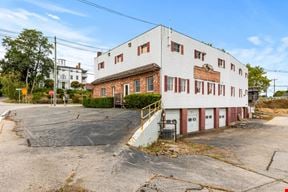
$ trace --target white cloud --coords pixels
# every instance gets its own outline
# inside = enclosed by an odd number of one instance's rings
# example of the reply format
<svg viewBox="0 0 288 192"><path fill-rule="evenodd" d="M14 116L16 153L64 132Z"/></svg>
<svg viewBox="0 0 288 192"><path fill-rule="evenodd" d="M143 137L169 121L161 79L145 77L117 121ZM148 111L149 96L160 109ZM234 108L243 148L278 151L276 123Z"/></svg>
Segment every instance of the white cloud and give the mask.
<svg viewBox="0 0 288 192"><path fill-rule="evenodd" d="M58 6L54 4L49 3L41 1L29 0L24 0L27 2L34 5L47 10L55 12L71 14L74 15L83 17L87 16L85 14L77 11L72 10L62 7Z"/></svg>
<svg viewBox="0 0 288 192"><path fill-rule="evenodd" d="M1 29L6 29L12 31L19 32L23 30L23 28L31 28L36 29L42 31L45 35L50 36L56 35L57 37L71 41L80 43L93 45L98 40L96 39L89 38L89 35L79 29L75 30L75 29L62 23L58 20L52 19L46 15L42 15L22 9L17 9L9 10L11 9L0 8ZM83 68L88 70L89 73L94 73L94 57L96 56L96 52L88 52L62 46L58 44L57 49L58 58L67 59L67 65L75 66L76 63L81 62ZM0 59L3 58L5 52L2 46L0 44ZM93 81L94 77L90 75L88 77L88 82ZM3 32L5 35L10 34ZM81 30L85 30L83 27ZM14 37L15 35L11 34Z"/></svg>
<svg viewBox="0 0 288 192"><path fill-rule="evenodd" d="M52 14L47 14L47 16L55 20L60 20L60 17L57 16Z"/></svg>
<svg viewBox="0 0 288 192"><path fill-rule="evenodd" d="M261 41L260 37L256 36L250 36L252 37L248 37L248 41L250 42L254 45L261 45L262 43L262 39Z"/></svg>
<svg viewBox="0 0 288 192"><path fill-rule="evenodd" d="M260 47L255 44L255 47L249 48L240 48L232 50L229 50L230 53L245 64L248 63L252 64L254 66L260 66L264 68L264 69L275 70L283 70L288 71L287 69L288 53L288 37L284 37L277 41L272 41L274 40L270 39L270 44L268 41L264 41L267 43L263 43L261 47ZM287 85L288 79L288 75L284 73L282 73L268 72L267 74L268 78L272 79L274 78L278 79L276 83L278 84L276 85ZM270 96L272 94L271 90L270 92ZM277 88L280 89L284 89L282 88Z"/></svg>

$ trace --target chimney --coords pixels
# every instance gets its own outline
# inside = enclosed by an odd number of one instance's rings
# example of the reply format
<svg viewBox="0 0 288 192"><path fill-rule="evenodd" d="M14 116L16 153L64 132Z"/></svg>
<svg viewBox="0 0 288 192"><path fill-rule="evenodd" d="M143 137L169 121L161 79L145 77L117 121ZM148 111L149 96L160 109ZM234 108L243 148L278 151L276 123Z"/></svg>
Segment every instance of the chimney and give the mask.
<svg viewBox="0 0 288 192"><path fill-rule="evenodd" d="M98 51L97 53L97 57L101 56L102 54L103 53Z"/></svg>

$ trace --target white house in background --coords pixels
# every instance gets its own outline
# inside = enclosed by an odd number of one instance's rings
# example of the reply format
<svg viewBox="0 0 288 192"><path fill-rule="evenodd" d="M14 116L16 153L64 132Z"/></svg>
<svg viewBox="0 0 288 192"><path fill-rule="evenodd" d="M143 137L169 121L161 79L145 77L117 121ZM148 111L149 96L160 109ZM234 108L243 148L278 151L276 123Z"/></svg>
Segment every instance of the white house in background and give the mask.
<svg viewBox="0 0 288 192"><path fill-rule="evenodd" d="M63 89L73 89L71 86L71 82L76 81L77 81L82 84L86 84L87 82L87 70L85 70L81 68L81 64L79 62L75 67L67 66L66 65L66 61L63 59L59 59L57 63L57 87ZM54 79L53 71L52 73L51 71L49 79Z"/></svg>
<svg viewBox="0 0 288 192"><path fill-rule="evenodd" d="M98 53L95 62L96 68L93 95L94 97L113 96L120 93L124 96L134 93L158 93L162 95L162 103L166 116L166 120L171 119L177 119L177 130L178 134L185 134L192 132L222 127L230 124L231 122L236 121L239 116L246 117L248 104L248 71L245 65L244 65L231 55L223 50L214 47L208 44L199 41L164 26L158 26L126 42L105 53Z"/></svg>

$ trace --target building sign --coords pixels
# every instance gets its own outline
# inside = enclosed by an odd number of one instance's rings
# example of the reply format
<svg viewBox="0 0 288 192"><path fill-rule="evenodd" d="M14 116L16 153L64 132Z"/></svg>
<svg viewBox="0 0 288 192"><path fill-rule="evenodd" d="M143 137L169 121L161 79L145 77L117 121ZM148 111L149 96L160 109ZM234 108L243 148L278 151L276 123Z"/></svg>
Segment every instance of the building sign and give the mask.
<svg viewBox="0 0 288 192"><path fill-rule="evenodd" d="M22 95L26 96L27 94L27 88L23 88L21 89Z"/></svg>

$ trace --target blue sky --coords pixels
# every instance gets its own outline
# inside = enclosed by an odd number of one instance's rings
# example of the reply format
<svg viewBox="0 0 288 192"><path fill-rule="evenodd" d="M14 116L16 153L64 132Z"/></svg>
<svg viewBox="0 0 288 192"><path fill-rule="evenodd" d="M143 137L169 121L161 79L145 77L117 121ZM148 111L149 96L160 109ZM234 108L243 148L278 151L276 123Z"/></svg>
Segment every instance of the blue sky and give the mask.
<svg viewBox="0 0 288 192"><path fill-rule="evenodd" d="M288 1L280 0L276 1L266 0L236 0L232 1L222 0L181 0L177 1L167 0L147 0L143 1L127 0L108 0L104 1L96 0L89 0L96 3L135 17L141 18L156 23L163 24L188 35L205 42L212 43L214 47L223 48L244 63L250 63L254 65L259 65L267 69L286 70L288 58L288 27L287 23L288 13ZM42 31L45 35L54 36L103 48L111 48L153 27L152 25L146 24L115 15L105 11L91 7L76 0L56 1L58 0L1 0L0 7L0 12L1 28L19 32L24 28L35 28ZM59 57L67 59L67 65L73 65L79 61L93 73L93 61L94 53L59 46ZM268 73L269 78L277 78L277 84L282 85L288 85L288 74L282 73ZM3 47L0 50L0 56L3 56ZM94 80L91 76L89 80Z"/></svg>

